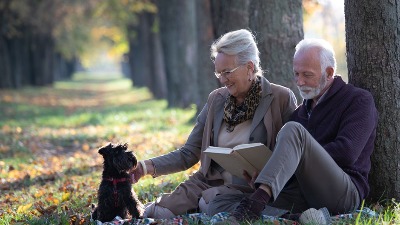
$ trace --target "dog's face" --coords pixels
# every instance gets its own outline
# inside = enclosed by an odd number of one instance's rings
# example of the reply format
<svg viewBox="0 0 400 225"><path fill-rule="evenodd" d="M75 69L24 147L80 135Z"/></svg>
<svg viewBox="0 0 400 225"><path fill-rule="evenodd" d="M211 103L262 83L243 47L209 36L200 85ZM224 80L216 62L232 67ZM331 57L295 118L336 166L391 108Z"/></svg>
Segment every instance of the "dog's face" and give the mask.
<svg viewBox="0 0 400 225"><path fill-rule="evenodd" d="M133 153L132 151L128 151L128 147L127 144L116 144L116 145L109 143L109 144L102 147L98 150L98 153L102 155L104 159L104 168L107 169L114 170L119 173L126 172L131 169L137 166L137 161L136 157Z"/></svg>

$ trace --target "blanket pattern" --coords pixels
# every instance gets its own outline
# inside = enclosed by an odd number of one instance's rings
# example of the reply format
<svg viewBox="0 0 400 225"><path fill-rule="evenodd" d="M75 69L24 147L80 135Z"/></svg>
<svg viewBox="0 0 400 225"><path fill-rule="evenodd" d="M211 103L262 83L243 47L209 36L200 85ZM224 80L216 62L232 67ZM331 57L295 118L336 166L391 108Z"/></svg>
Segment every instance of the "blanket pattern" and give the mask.
<svg viewBox="0 0 400 225"><path fill-rule="evenodd" d="M229 217L230 214L226 212L221 212L211 217L204 213L195 213L186 215L178 216L174 218L168 219L155 219L151 218L135 219L123 219L119 216L115 217L112 221L103 223L99 221L95 221L97 225L177 225L200 224L208 224L212 225L225 220ZM376 217L377 215L374 211L368 208L364 208L361 210L357 210L353 213L336 215L331 216L331 222L335 223L339 223L342 221L355 218L361 213L363 216ZM299 222L282 218L264 215L263 215L261 219L263 223L269 224L280 225L300 225Z"/></svg>

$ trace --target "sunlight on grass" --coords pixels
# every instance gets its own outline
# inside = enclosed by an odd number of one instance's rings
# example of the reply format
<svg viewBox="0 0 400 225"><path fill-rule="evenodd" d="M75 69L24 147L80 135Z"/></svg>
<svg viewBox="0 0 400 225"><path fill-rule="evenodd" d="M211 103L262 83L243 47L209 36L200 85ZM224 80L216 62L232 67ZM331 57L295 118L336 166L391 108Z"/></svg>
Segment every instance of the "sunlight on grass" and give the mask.
<svg viewBox="0 0 400 225"><path fill-rule="evenodd" d="M96 150L108 142L128 143L139 159L143 159L166 153L179 147L184 143L193 125L190 121L195 114L196 109L169 109L165 100L153 100L151 94L144 88L132 88L131 80L112 74L99 76L81 73L75 75L73 80L58 82L52 87L35 88L29 87L18 90L0 90L0 191L0 224L13 224L17 222L33 224L70 224L72 219L88 222L91 203L96 203L96 194L100 179L102 159ZM143 202L151 201L163 192L170 192L194 170L190 170L169 176L155 179L147 177L134 186Z"/></svg>

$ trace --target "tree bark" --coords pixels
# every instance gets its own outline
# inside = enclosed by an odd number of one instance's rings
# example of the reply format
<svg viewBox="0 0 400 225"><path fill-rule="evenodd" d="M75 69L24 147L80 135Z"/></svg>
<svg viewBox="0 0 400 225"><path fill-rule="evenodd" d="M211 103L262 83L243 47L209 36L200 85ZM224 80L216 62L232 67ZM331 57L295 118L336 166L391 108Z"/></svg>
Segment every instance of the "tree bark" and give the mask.
<svg viewBox="0 0 400 225"><path fill-rule="evenodd" d="M214 34L217 39L224 34L231 31L240 29L244 29L249 28L249 10L250 0L213 0L211 6L213 22Z"/></svg>
<svg viewBox="0 0 400 225"><path fill-rule="evenodd" d="M171 1L158 0L156 3L159 11L161 38L165 61L168 89L168 107L180 107L185 108L196 102L198 98L198 91L196 82L197 64L197 45L196 40L197 34L195 16L195 1L169 0Z"/></svg>
<svg viewBox="0 0 400 225"><path fill-rule="evenodd" d="M151 59L151 45L152 43L150 35L151 29L151 25L150 17L149 13L145 12L141 12L138 17L139 17L139 27L137 32L140 45L140 52L137 52L136 56L136 60L140 60L140 73L138 74L141 78L140 80L144 83L140 86L143 86L150 88L152 81L151 66L152 68Z"/></svg>
<svg viewBox="0 0 400 225"><path fill-rule="evenodd" d="M213 30L212 20L211 13L211 4L210 0L203 0L201 1L196 1L197 19L196 18L197 24L198 36L197 34L198 49L197 82L199 90L199 98L196 104L198 113L202 109L207 100L209 94L212 90L216 89L219 85L218 81L214 74L214 65L210 58L210 48L215 38Z"/></svg>
<svg viewBox="0 0 400 225"><path fill-rule="evenodd" d="M12 87L12 78L11 63L7 40L5 37L0 35L0 72L1 76L0 83L0 88L8 88Z"/></svg>
<svg viewBox="0 0 400 225"><path fill-rule="evenodd" d="M346 47L349 79L349 83L370 91L374 97L375 102L379 113L379 120L377 130L377 137L375 143L375 149L371 158L372 162L372 166L369 181L371 188L370 198L375 201L384 198L389 199L393 198L400 199L400 122L400 38L398 33L400 25L400 0L389 1L379 0L374 1L360 0L357 1L345 0L346 41L347 45Z"/></svg>
<svg viewBox="0 0 400 225"><path fill-rule="evenodd" d="M132 77L133 85L137 87L148 87L149 83L150 69L149 60L150 62L150 43L149 34L150 30L148 18L143 11L138 16L138 23L134 25L130 26L129 30L130 34L130 51L129 58L131 62L132 68Z"/></svg>
<svg viewBox="0 0 400 225"><path fill-rule="evenodd" d="M132 83L133 86L139 87L143 87L144 85L143 77L141 75L141 64L140 51L141 51L137 33L137 27L134 25L130 24L127 29L128 31L128 38L129 48L128 57L128 61Z"/></svg>
<svg viewBox="0 0 400 225"><path fill-rule="evenodd" d="M32 41L30 52L32 63L31 63L33 68L32 73L33 77L33 81L31 84L35 86L42 86L54 83L53 70L54 48L54 43L53 38L48 35L35 35Z"/></svg>
<svg viewBox="0 0 400 225"><path fill-rule="evenodd" d="M152 92L155 98L160 99L167 99L168 95L167 82L165 67L163 51L162 49L159 28L158 31L152 31L151 34L152 59L152 66L151 64L153 81L152 84ZM159 20L157 15L151 15L153 16L155 20Z"/></svg>
<svg viewBox="0 0 400 225"><path fill-rule="evenodd" d="M261 65L265 72L264 75L270 81L287 87L293 90L300 101L301 99L298 90L293 80L293 73L292 60L296 44L305 37L303 32L302 5L302 0L285 1L263 0L255 0L250 2L250 28L255 35L258 42L258 46L260 51Z"/></svg>

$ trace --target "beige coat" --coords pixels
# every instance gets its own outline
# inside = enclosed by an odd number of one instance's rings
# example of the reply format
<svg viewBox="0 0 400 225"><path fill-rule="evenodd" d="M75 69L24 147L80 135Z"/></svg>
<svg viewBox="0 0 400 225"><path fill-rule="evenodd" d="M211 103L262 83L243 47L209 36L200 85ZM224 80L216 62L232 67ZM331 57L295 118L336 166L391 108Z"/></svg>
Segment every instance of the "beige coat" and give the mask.
<svg viewBox="0 0 400 225"><path fill-rule="evenodd" d="M202 153L206 148L214 143L218 143L218 133L223 122L224 108L225 100L229 94L227 89L223 87L215 90L210 94L207 102L197 118L197 121L186 143L181 148L167 154L157 157L151 159L156 169L156 176L164 175L185 170L193 166L200 160L201 164L200 170L183 183L171 194L162 197L160 205L169 209L176 214L184 213L188 210L196 206L198 200L201 196L201 192L210 187L215 186L220 182L210 182L223 179L218 171L210 169L210 159ZM266 78L262 77L261 81L262 85L262 98L257 108L252 121L250 135L248 143L254 143L259 142L263 143L271 149L274 149L276 135L284 123L288 121L289 117L296 107L296 99L292 91L285 87L270 83ZM191 204L185 205L187 201L192 201ZM177 205L177 201L182 202ZM203 182L200 185L199 181Z"/></svg>

